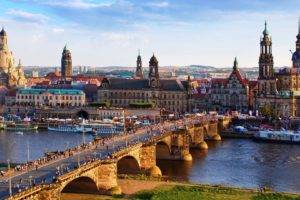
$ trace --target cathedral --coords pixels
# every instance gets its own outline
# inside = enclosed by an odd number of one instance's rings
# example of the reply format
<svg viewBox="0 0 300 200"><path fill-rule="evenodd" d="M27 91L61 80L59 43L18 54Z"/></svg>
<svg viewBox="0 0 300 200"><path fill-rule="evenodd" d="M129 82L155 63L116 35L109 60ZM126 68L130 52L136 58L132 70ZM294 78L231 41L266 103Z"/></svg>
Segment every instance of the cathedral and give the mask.
<svg viewBox="0 0 300 200"><path fill-rule="evenodd" d="M159 78L158 61L154 55L150 58L149 65L149 73L147 79L143 74L141 55L138 55L135 77L130 79L120 78L104 78L101 85L98 90L98 101L99 103L114 107L149 108L165 109L167 111L174 113L184 113L191 110L191 99L192 87L190 78L187 80L171 79Z"/></svg>
<svg viewBox="0 0 300 200"><path fill-rule="evenodd" d="M8 37L6 31L2 28L1 32L0 33L0 85L7 86L5 87L24 86L26 83L26 81L22 66L20 60L18 66L15 66L15 64L12 52L9 50L8 45Z"/></svg>
<svg viewBox="0 0 300 200"><path fill-rule="evenodd" d="M276 112L279 117L300 116L300 21L299 24L298 33L296 43L296 49L292 56L292 68L285 68L281 69L277 72L275 72L274 67L274 62L272 52L272 41L271 37L267 28L267 24L265 22L265 27L260 43L259 71L258 84L258 89L257 93L254 98L256 109L259 110L266 106L271 106Z"/></svg>

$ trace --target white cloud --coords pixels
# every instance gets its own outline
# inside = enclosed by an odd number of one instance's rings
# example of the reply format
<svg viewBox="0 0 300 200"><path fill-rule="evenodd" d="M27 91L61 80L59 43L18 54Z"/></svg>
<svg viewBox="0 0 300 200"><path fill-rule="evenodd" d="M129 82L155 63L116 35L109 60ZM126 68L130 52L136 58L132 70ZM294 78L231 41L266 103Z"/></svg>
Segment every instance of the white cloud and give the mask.
<svg viewBox="0 0 300 200"><path fill-rule="evenodd" d="M58 33L56 34L60 33L63 33L65 30L62 28L54 28L52 29L53 33Z"/></svg>
<svg viewBox="0 0 300 200"><path fill-rule="evenodd" d="M63 0L65 1L59 0L51 0L41 3L43 4L51 6L67 8L80 9L89 9L103 7L108 7L112 5L111 3L95 3L90 1L82 0Z"/></svg>
<svg viewBox="0 0 300 200"><path fill-rule="evenodd" d="M149 3L150 6L155 7L161 8L165 8L170 6L169 2L165 1L161 1L163 2Z"/></svg>
<svg viewBox="0 0 300 200"><path fill-rule="evenodd" d="M39 23L44 23L50 19L46 16L42 14L36 13L32 13L21 10L11 9L5 13L11 16L16 20L26 22L32 23L36 23L41 24Z"/></svg>

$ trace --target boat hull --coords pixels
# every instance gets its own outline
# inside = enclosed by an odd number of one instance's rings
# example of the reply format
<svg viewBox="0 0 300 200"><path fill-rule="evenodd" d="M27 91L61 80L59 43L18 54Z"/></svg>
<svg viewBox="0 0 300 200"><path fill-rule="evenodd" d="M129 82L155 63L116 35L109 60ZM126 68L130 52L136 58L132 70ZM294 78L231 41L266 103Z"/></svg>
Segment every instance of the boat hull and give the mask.
<svg viewBox="0 0 300 200"><path fill-rule="evenodd" d="M270 143L285 144L300 144L300 141L283 140L281 140L272 139L257 137L253 137L253 141L257 142Z"/></svg>
<svg viewBox="0 0 300 200"><path fill-rule="evenodd" d="M70 129L58 128L48 127L48 131L62 132L71 133L79 133L81 132L75 129Z"/></svg>
<svg viewBox="0 0 300 200"><path fill-rule="evenodd" d="M4 127L4 130L11 131L37 131L38 129L38 127L36 126L32 127Z"/></svg>

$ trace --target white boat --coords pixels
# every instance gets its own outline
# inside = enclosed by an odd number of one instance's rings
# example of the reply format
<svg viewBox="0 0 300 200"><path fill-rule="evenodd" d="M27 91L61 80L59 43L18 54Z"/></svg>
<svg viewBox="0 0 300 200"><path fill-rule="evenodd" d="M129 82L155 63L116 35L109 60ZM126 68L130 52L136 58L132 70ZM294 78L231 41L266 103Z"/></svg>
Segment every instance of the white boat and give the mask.
<svg viewBox="0 0 300 200"><path fill-rule="evenodd" d="M23 135L23 132L21 131L16 132L17 135Z"/></svg>
<svg viewBox="0 0 300 200"><path fill-rule="evenodd" d="M254 135L253 139L256 141L274 142L279 143L287 143L294 144L299 143L300 145L300 133L298 132L289 131L285 130L277 131L265 130L263 131L259 131L255 134Z"/></svg>
<svg viewBox="0 0 300 200"><path fill-rule="evenodd" d="M51 126L53 127L48 126L48 130L50 131L63 132L68 132L79 133L83 132L83 128L82 126L74 125L62 124L64 125Z"/></svg>

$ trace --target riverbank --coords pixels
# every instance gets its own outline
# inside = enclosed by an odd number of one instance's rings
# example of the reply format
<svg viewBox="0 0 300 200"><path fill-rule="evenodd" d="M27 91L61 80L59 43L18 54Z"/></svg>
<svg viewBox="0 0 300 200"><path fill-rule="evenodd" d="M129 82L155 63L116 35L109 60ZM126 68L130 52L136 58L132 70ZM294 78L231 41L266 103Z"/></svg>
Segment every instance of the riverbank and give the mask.
<svg viewBox="0 0 300 200"><path fill-rule="evenodd" d="M158 200L175 200L179 199L183 200L186 199L191 200L195 199L208 200L300 200L300 195L284 193L274 193L269 191L261 192L256 191L258 190L245 189L221 186L216 186L193 184L174 182L154 180L147 180L125 179L119 179L118 183L121 188L123 192L123 196L114 196L112 197L108 196L85 194L62 194L62 200L69 200L73 199L80 200L109 200L118 199L125 200L132 199L149 200L153 199Z"/></svg>

